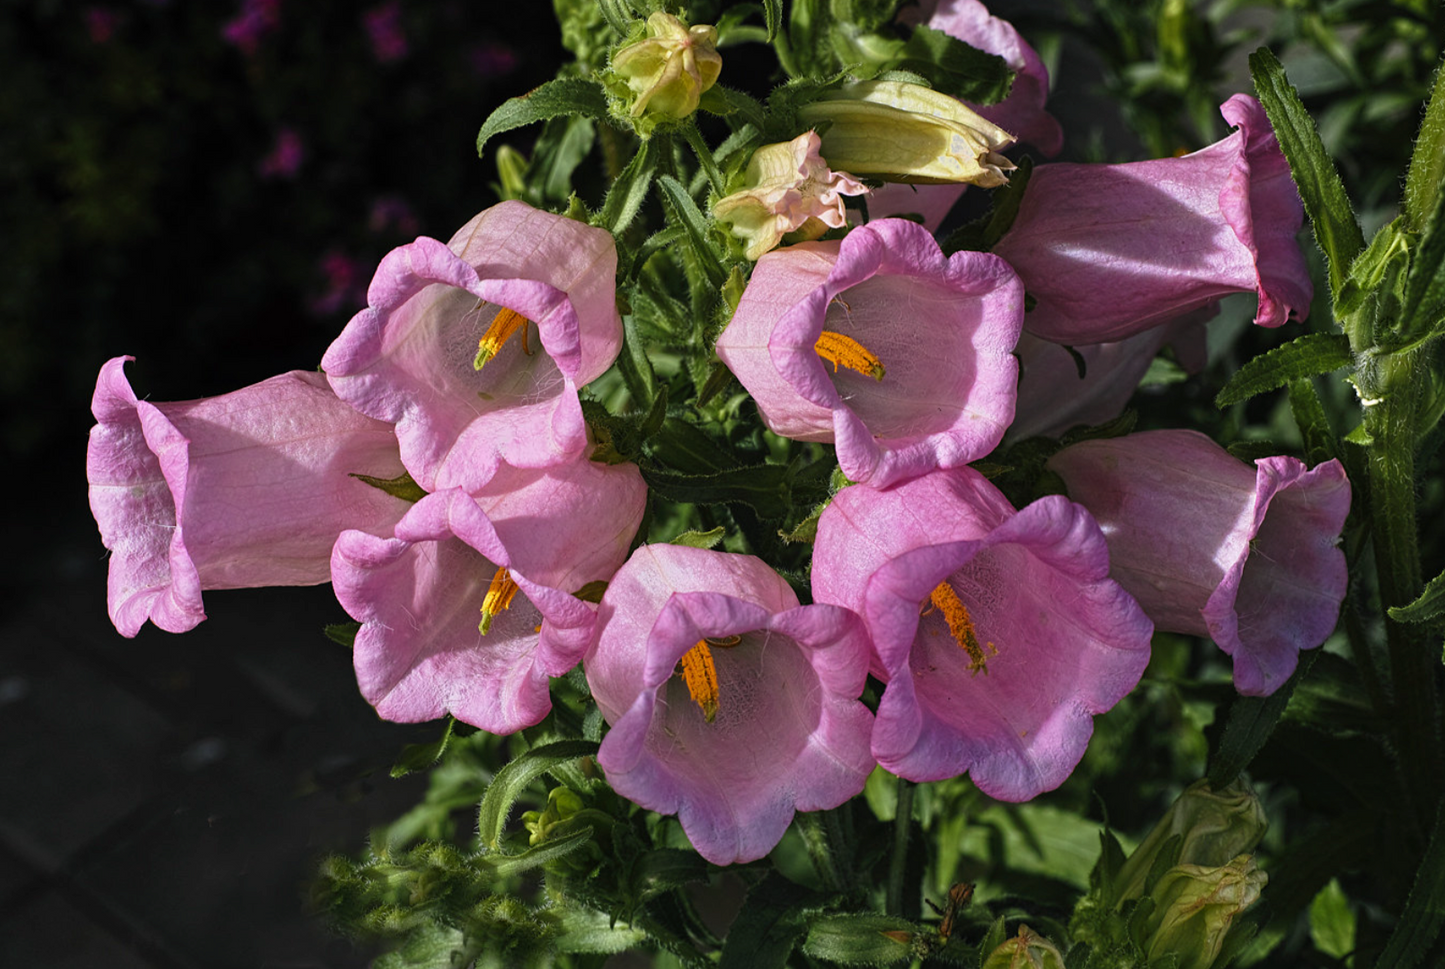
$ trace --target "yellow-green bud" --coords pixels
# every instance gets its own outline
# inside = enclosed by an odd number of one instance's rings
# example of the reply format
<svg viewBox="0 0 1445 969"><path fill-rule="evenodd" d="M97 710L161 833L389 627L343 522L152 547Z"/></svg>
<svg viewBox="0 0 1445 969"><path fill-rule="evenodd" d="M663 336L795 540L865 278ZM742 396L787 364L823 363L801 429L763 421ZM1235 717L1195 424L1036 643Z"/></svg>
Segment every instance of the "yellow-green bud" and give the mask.
<svg viewBox="0 0 1445 969"><path fill-rule="evenodd" d="M1143 896L1145 883L1158 853L1173 835L1181 836L1180 853L1173 863L1213 868L1224 865L1232 859L1253 850L1266 830L1267 822L1262 806L1251 790L1237 781L1215 792L1205 779L1185 789L1119 870L1113 897L1116 903Z"/></svg>
<svg viewBox="0 0 1445 969"><path fill-rule="evenodd" d="M969 183L989 188L1007 183L1005 172L1016 167L997 152L1015 140L1013 136L966 107L962 102L921 85L890 81L859 81L845 86L799 108L799 118L809 126L829 125L823 133L821 153L831 168L887 181L918 183Z"/></svg>
<svg viewBox="0 0 1445 969"><path fill-rule="evenodd" d="M1150 893L1156 907L1145 925L1146 951L1150 962L1171 953L1178 958L1177 969L1209 969L1218 955L1227 933L1237 917L1258 900L1267 878L1250 855L1241 855L1220 868L1185 864L1168 869Z"/></svg>
<svg viewBox="0 0 1445 969"><path fill-rule="evenodd" d="M1066 969L1062 955L1053 944L1024 925L1020 925L1018 934L997 947L982 964L981 969Z"/></svg>
<svg viewBox="0 0 1445 969"><path fill-rule="evenodd" d="M628 113L647 131L658 122L680 120L696 112L701 95L716 82L723 62L715 47L717 30L711 25L687 25L671 14L657 11L647 19L645 38L622 48L615 53L611 67L614 74L626 82L633 99Z"/></svg>

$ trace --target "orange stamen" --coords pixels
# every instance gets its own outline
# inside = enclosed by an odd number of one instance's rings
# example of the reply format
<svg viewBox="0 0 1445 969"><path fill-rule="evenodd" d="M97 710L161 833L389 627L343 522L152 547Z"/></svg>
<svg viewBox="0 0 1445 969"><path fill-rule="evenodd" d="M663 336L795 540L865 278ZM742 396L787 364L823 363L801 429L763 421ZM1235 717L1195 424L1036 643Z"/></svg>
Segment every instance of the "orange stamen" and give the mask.
<svg viewBox="0 0 1445 969"><path fill-rule="evenodd" d="M527 336L527 327L528 321L523 315L502 306L498 311L489 327L479 341L478 349L474 362L474 369L479 370L500 351L505 342L521 327L522 331L523 351L529 355Z"/></svg>
<svg viewBox="0 0 1445 969"><path fill-rule="evenodd" d="M951 636L970 657L970 672L975 674L981 671L987 674L985 650L979 642L973 622L967 608L949 583L945 580L933 589L930 595L931 605L942 612ZM986 647L991 654L996 655L998 650L989 642Z"/></svg>
<svg viewBox="0 0 1445 969"><path fill-rule="evenodd" d="M815 352L826 361L833 364L835 373L842 366L881 381L885 374L885 370L879 358L854 339L836 332L824 330L814 345Z"/></svg>
<svg viewBox="0 0 1445 969"><path fill-rule="evenodd" d="M513 598L518 591L518 587L505 567L498 567L490 583L481 608L482 618L478 628L481 635L486 635L489 631L492 620L499 613L509 608Z"/></svg>
<svg viewBox="0 0 1445 969"><path fill-rule="evenodd" d="M698 641L681 659L681 672L691 698L700 707L707 722L713 723L719 706L719 691L715 665L707 639Z"/></svg>

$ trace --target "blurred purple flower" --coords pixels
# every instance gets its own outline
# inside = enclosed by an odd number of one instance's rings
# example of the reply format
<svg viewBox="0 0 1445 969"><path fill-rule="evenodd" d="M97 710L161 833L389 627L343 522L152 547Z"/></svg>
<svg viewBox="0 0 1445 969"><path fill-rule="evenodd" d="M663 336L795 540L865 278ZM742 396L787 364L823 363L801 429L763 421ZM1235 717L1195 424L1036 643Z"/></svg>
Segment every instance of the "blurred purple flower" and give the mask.
<svg viewBox="0 0 1445 969"><path fill-rule="evenodd" d="M359 261L337 250L331 250L321 257L318 268L326 280L326 289L323 295L311 301L310 308L315 315L326 316L365 302L366 292L363 280L364 267Z"/></svg>
<svg viewBox="0 0 1445 969"><path fill-rule="evenodd" d="M406 57L409 52L409 46L403 27L400 0L391 0L364 12L363 22L370 40L374 58L381 64L391 63Z"/></svg>
<svg viewBox="0 0 1445 969"><path fill-rule="evenodd" d="M114 9L102 7L88 7L85 11L85 19L87 28L91 41L96 44L103 44L109 42L121 20L120 16Z"/></svg>
<svg viewBox="0 0 1445 969"><path fill-rule="evenodd" d="M292 179L297 175L306 155L304 144L298 132L292 127L286 126L278 129L272 149L261 161L258 166L258 172L264 178Z"/></svg>
<svg viewBox="0 0 1445 969"><path fill-rule="evenodd" d="M249 57L257 53L261 40L279 25L280 0L243 0L240 13L222 27L222 37Z"/></svg>
<svg viewBox="0 0 1445 969"><path fill-rule="evenodd" d="M516 69L520 63L520 59L515 51L503 44L495 41L487 41L471 47L469 58L471 68L477 76L484 79L505 75Z"/></svg>
<svg viewBox="0 0 1445 969"><path fill-rule="evenodd" d="M368 228L372 233L381 234L389 231L403 237L415 237L419 231L419 222L413 209L407 200L397 195L385 195L375 199L372 204L368 221Z"/></svg>

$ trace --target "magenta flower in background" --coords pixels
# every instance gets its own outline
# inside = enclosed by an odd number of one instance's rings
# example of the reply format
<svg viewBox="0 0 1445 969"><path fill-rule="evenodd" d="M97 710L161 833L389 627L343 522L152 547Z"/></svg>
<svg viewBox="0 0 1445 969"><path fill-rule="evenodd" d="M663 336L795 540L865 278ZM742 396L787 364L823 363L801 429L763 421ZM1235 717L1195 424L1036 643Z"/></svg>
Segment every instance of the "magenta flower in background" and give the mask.
<svg viewBox="0 0 1445 969"><path fill-rule="evenodd" d="M447 246L425 236L388 254L379 265L368 293L369 307L356 314L321 361L338 395L364 414L395 424L404 463L415 480L429 492L459 487L471 494L483 486L503 461L516 467L544 467L574 460L588 444L577 389L609 368L621 345L622 328L614 297L616 252L611 233L510 200L482 212L460 229Z"/></svg>
<svg viewBox="0 0 1445 969"><path fill-rule="evenodd" d="M404 237L415 236L419 230L419 222L412 206L405 198L397 195L382 195L373 200L368 220L368 229L373 233L379 234L390 231Z"/></svg>
<svg viewBox="0 0 1445 969"><path fill-rule="evenodd" d="M359 414L335 397L321 374L296 370L216 398L158 404L137 400L122 369L127 356L109 360L101 370L91 408L98 422L91 432L87 461L90 503L106 547L111 550L107 609L120 634L133 637L147 619L169 632L185 632L205 618L201 590L286 585L310 585L328 582L331 547L343 529L356 528L385 533L405 513L408 504L354 477L358 473L389 480L403 472L392 428Z"/></svg>
<svg viewBox="0 0 1445 969"><path fill-rule="evenodd" d="M469 63L473 72L480 78L485 79L502 76L516 69L521 62L517 53L505 45L495 41L479 43L471 48L469 54Z"/></svg>
<svg viewBox="0 0 1445 969"><path fill-rule="evenodd" d="M872 716L859 700L868 669L868 640L856 615L834 606L801 606L788 583L756 557L667 545L641 546L613 578L599 608L593 642L583 663L593 695L610 726L597 758L616 792L649 810L677 814L688 839L703 857L718 865L762 858L777 844L796 812L834 808L860 792L874 764L868 750Z"/></svg>
<svg viewBox="0 0 1445 969"><path fill-rule="evenodd" d="M1017 270L1037 304L1024 321L1026 331L1043 339L1071 345L1118 341L1235 292L1256 292L1260 301L1254 323L1271 328L1307 315L1313 291L1304 258L1295 238L1303 219L1302 204L1262 106L1252 97L1236 94L1220 110L1236 131L1220 141L1187 156L1115 165L1055 164L1034 169L1013 227L993 249Z"/></svg>
<svg viewBox="0 0 1445 969"><path fill-rule="evenodd" d="M261 177L291 179L296 176L305 158L305 148L299 133L289 126L278 129L272 149L258 165L258 171Z"/></svg>
<svg viewBox="0 0 1445 969"><path fill-rule="evenodd" d="M769 429L783 437L835 443L840 466L849 479L879 487L935 468L960 466L993 450L1013 416L1017 365L1011 353L1020 331L1024 299L1018 279L1003 261L986 253L962 252L946 258L928 231L910 221L885 219L855 229L841 242L806 243L768 253L759 261L733 318L716 343L717 353L753 397Z"/></svg>
<svg viewBox="0 0 1445 969"><path fill-rule="evenodd" d="M608 580L622 563L643 515L646 488L635 465L607 466L583 459L550 469L526 470L504 467L473 497L457 489L431 494L419 501L396 526L394 539L357 531L344 531L337 541L330 565L337 597L350 616L364 624L354 640L354 664L361 693L385 719L411 723L450 715L482 729L503 735L538 723L550 709L548 678L563 675L581 659L590 639L595 608L572 595L589 582Z"/></svg>
<svg viewBox="0 0 1445 969"><path fill-rule="evenodd" d="M279 23L280 0L243 0L241 10L238 15L223 26L222 33L223 38L248 56L253 56L258 52L260 43L264 37L274 31Z"/></svg>
<svg viewBox="0 0 1445 969"><path fill-rule="evenodd" d="M370 41L374 58L378 63L387 64L404 58L409 52L409 46L402 23L401 6L398 0L391 0L366 11L363 15L363 23Z"/></svg>
<svg viewBox="0 0 1445 969"><path fill-rule="evenodd" d="M1058 121L1044 109L1049 89L1049 74L1040 57L1009 22L991 15L979 0L929 0L901 11L899 21L912 26L921 24L940 31L979 49L1002 57L1016 74L1008 96L997 104L985 106L964 102L983 117L1009 132L1020 142L1028 142L1046 157L1054 157L1062 147L1063 133ZM918 212L929 230L934 232L968 186L961 184L909 186L889 183L869 195L868 209L872 218Z"/></svg>
<svg viewBox="0 0 1445 969"><path fill-rule="evenodd" d="M1092 732L1092 716L1107 711L1136 685L1148 662L1152 626L1142 610L1110 576L1105 537L1084 508L1060 496L1048 496L1016 512L1001 493L970 467L928 474L882 491L860 486L844 488L820 517L813 558L812 587L815 600L845 606L861 614L874 643L873 673L888 683L878 709L871 750L881 766L906 779L929 782L967 772L981 791L1000 800L1023 801L1060 785L1078 764Z"/></svg>
<svg viewBox="0 0 1445 969"><path fill-rule="evenodd" d="M1204 435L1190 430L1159 430L1076 444L1057 453L1046 466L1062 477L1072 498L1089 508L1104 529L1110 548L1113 575L1140 603L1159 629L1210 637L1233 658L1235 688L1245 695L1264 696L1276 690L1294 672L1300 650L1318 647L1334 629L1347 584L1346 560L1337 543L1350 505L1350 485L1339 462L1333 459L1310 469L1298 459L1283 456L1258 459L1253 470Z"/></svg>
<svg viewBox="0 0 1445 969"><path fill-rule="evenodd" d="M358 260L337 250L331 250L323 255L319 262L318 269L325 278L326 288L324 293L310 302L309 309L317 315L330 315L364 300L366 294L361 279L362 268Z"/></svg>
<svg viewBox="0 0 1445 969"><path fill-rule="evenodd" d="M86 8L84 12L86 25L91 42L97 44L103 44L110 41L121 21L120 15L112 8L91 6Z"/></svg>

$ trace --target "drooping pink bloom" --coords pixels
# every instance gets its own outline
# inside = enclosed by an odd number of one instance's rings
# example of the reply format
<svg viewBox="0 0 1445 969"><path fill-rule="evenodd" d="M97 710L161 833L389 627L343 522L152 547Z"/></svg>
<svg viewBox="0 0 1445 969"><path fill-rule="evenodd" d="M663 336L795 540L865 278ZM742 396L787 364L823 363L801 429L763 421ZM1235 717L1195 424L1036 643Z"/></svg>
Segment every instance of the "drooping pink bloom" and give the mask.
<svg viewBox="0 0 1445 969"><path fill-rule="evenodd" d="M346 527L388 532L409 505L356 478L357 473L390 480L403 472L392 428L360 415L335 396L320 373L294 371L216 398L161 404L139 401L127 382L121 357L106 362L101 371L91 407L98 423L91 431L87 463L91 508L110 554L108 608L116 629L131 638L147 620L170 632L185 632L205 618L201 590L286 585L311 585L328 582L331 546Z"/></svg>
<svg viewBox="0 0 1445 969"><path fill-rule="evenodd" d="M369 307L356 315L323 357L323 367L339 397L369 416L395 424L406 469L428 492L457 487L474 494L504 461L515 467L544 467L574 460L588 444L577 389L609 368L621 345L622 329L614 298L616 253L611 233L510 200L474 216L446 245L425 236L392 251L380 262L368 294Z"/></svg>
<svg viewBox="0 0 1445 969"><path fill-rule="evenodd" d="M960 466L991 451L1013 417L1017 365L1010 353L1019 335L1024 301L1018 279L1003 261L985 253L963 252L946 258L927 231L912 222L888 219L857 228L841 241L800 244L766 254L758 263L734 317L716 343L717 352L755 400L770 430L792 439L835 442L841 469L852 480L880 487L935 468Z"/></svg>
<svg viewBox="0 0 1445 969"><path fill-rule="evenodd" d="M1217 313L1217 304L1211 304L1198 311L1117 342L1085 345L1071 350L1023 333L1015 350L1021 366L1015 417L1006 434L1005 442L1041 435L1058 437L1074 426L1101 424L1120 416L1158 352L1171 342L1185 369L1197 373L1206 363L1203 324ZM1082 359L1084 372L1081 377L1074 352Z"/></svg>
<svg viewBox="0 0 1445 969"><path fill-rule="evenodd" d="M1201 433L1185 430L1159 430L1072 445L1052 457L1046 466L1063 478L1072 499L1084 504L1099 521L1109 542L1113 576L1132 593L1161 630L1211 637L1233 659L1234 681L1240 693L1257 696L1272 694L1294 671L1300 650L1318 647L1334 628L1347 584L1346 558L1337 544L1350 504L1350 485L1338 460L1310 468L1287 455L1258 459L1253 470Z"/></svg>
<svg viewBox="0 0 1445 969"><path fill-rule="evenodd" d="M968 103L980 115L1014 135L1017 141L1030 144L1047 157L1054 157L1062 147L1063 133L1058 121L1045 110L1049 87L1049 74L1040 57L1008 21L992 16L980 0L942 0L904 8L899 18L904 24L928 26L1004 59L1016 75L1008 96L997 104L985 106ZM966 188L963 184L915 186L888 184L870 194L867 207L872 218L909 213L922 214L925 226L934 232Z"/></svg>
<svg viewBox="0 0 1445 969"><path fill-rule="evenodd" d="M1186 156L1116 165L1063 164L1039 166L1033 171L1015 222L993 251L1010 262L1037 303L1025 320L1025 330L1043 339L1073 345L1121 340L1234 292L1256 292L1260 301L1254 323L1272 328L1308 313L1313 288L1296 237L1303 221L1302 204L1263 108L1251 97L1236 94L1220 110L1237 130L1219 142Z"/></svg>
<svg viewBox="0 0 1445 969"><path fill-rule="evenodd" d="M932 473L882 491L860 486L843 488L820 518L812 563L814 600L847 606L862 615L874 643L873 673L888 683L878 709L871 750L881 766L906 779L929 782L967 772L981 791L999 800L1022 801L1059 786L1079 763L1092 731L1092 717L1109 709L1137 683L1148 661L1152 626L1142 610L1110 576L1106 540L1086 510L1060 496L1048 496L1016 512L1001 493L970 467Z"/></svg>
<svg viewBox="0 0 1445 969"><path fill-rule="evenodd" d="M593 695L610 726L597 757L613 789L633 802L660 813L677 813L688 838L701 855L717 865L751 861L766 855L780 840L795 812L834 808L860 792L874 763L868 749L872 716L859 700L868 668L868 642L856 615L834 606L800 606L789 584L757 558L670 545L641 546L613 578L599 608L593 642L583 663Z"/></svg>
<svg viewBox="0 0 1445 969"><path fill-rule="evenodd" d="M354 641L354 664L361 693L385 719L411 723L450 715L493 733L507 734L539 722L550 709L548 678L563 675L579 661L590 639L594 608L573 595L590 582L607 580L621 565L644 512L645 488L637 468L629 464L607 466L583 459L540 471L503 467L474 497L456 488L426 496L396 525L394 538L380 538L362 531L344 531L337 541L330 565L337 597L349 614L363 624Z"/></svg>

